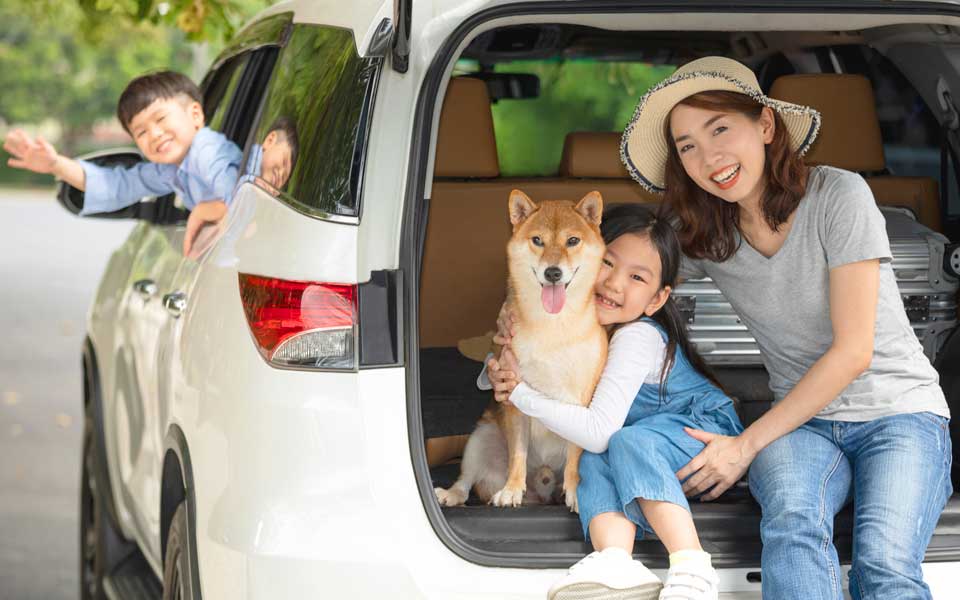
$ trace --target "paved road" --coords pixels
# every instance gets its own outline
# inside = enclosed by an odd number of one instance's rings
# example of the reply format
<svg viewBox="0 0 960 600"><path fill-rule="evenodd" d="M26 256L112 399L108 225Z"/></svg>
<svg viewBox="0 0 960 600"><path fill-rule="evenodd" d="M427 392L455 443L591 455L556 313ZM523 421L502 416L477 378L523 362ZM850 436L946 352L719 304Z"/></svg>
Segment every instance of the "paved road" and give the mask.
<svg viewBox="0 0 960 600"><path fill-rule="evenodd" d="M53 192L25 192L0 188L0 600L54 600L78 598L78 496L82 422L82 380L80 362L85 316L106 261L113 249L120 245L134 223L75 218L53 201Z"/></svg>

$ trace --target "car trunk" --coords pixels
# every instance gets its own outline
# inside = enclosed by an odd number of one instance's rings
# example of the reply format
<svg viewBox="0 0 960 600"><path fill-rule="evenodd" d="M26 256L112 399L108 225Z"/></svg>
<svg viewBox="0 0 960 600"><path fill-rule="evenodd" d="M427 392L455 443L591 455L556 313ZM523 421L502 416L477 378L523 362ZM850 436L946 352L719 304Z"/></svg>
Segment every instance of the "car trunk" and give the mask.
<svg viewBox="0 0 960 600"><path fill-rule="evenodd" d="M428 468L422 440L469 434L492 396L476 386L482 358L504 294L506 271L504 246L510 234L506 200L511 189L521 189L535 200L563 198L575 200L594 189L601 191L605 203L648 203L655 200L628 178L592 172L568 155L567 145L556 177L501 177L492 122L482 84L461 79L449 82L439 123L434 174L429 198L406 214L409 241L404 251L419 272L418 293L408 309L418 325L414 341L410 341L410 420L411 442L425 508L440 538L463 558L491 566L564 567L593 549L584 539L578 517L562 505L501 508L484 505L472 496L463 507L439 507L432 493L433 487L450 487L460 471L457 459ZM694 520L703 546L718 567L760 568L760 510L742 480L715 502L691 502ZM739 400L738 411L746 426L768 410L772 397L765 368L755 363L740 365L727 363L713 366L728 393ZM925 559L932 561L960 561L960 493L950 499L936 528ZM960 411L960 336L953 335L940 350L936 363L952 411ZM841 561L849 565L852 550L853 508L847 505L835 519L835 542ZM660 541L651 536L636 542L633 553L651 567L667 567L667 555ZM421 129L413 165L427 164L432 106L422 99L419 113ZM960 426L950 425L956 454L960 441ZM425 89L442 87L439 68ZM954 460L953 486L960 489L960 470ZM408 197L425 198L415 186L408 189ZM450 40L448 48L452 54L458 40ZM874 190L880 202L883 191Z"/></svg>

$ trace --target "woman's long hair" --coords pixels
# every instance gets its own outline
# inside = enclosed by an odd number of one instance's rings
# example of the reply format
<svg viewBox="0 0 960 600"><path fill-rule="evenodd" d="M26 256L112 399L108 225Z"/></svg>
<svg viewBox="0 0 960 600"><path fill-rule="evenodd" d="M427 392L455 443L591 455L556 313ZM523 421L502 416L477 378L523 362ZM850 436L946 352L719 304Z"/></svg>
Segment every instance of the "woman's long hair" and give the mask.
<svg viewBox="0 0 960 600"><path fill-rule="evenodd" d="M691 258L705 258L715 262L722 262L730 258L738 249L737 232L739 232L738 206L717 197L699 187L686 173L671 135L668 118L664 134L667 140L668 156L665 168L665 192L663 209L677 220L677 232L684 253ZM765 146L764 187L761 205L763 217L773 231L778 231L797 207L806 191L808 168L799 154L791 149L786 125L774 109L775 132L772 142ZM707 91L691 96L678 103L696 108L731 113L741 113L755 120L760 118L764 106L747 95L725 91Z"/></svg>
<svg viewBox="0 0 960 600"><path fill-rule="evenodd" d="M637 204L611 205L604 213L600 228L605 243L609 244L624 234L635 234L647 237L656 249L661 263L660 289L666 286L676 287L680 264L682 258L679 240L668 220L659 218L648 208ZM671 294L666 302L652 317L666 332L667 344L664 363L660 375L660 400L664 400L666 396L666 382L670 370L676 362L676 349L680 348L692 366L718 387L723 388L703 359L697 352L687 333L683 316Z"/></svg>

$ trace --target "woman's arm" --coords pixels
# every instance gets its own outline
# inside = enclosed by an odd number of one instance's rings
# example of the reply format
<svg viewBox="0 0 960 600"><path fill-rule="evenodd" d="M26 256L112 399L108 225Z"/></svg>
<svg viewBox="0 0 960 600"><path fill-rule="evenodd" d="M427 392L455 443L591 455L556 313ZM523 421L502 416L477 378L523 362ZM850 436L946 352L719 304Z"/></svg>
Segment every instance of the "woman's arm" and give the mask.
<svg viewBox="0 0 960 600"><path fill-rule="evenodd" d="M611 436L622 427L634 398L645 381L652 374L658 377L666 346L658 330L646 323L635 323L618 330L610 343L607 362L594 392L591 404L586 407L557 401L520 382L509 396L510 402L525 414L538 419L551 431L588 451L599 453L606 450ZM501 376L490 373L498 400L503 399L498 389ZM505 360L498 365L510 372L519 370L515 364L508 368ZM506 349L503 358L510 359ZM513 375L519 380L520 376L518 372Z"/></svg>
<svg viewBox="0 0 960 600"><path fill-rule="evenodd" d="M839 266L830 270L829 285L829 299L833 341L829 349L808 371L787 395L736 438L689 430L689 434L707 444L706 448L676 474L682 480L690 476L683 487L687 495L695 495L713 488L703 499L713 500L741 478L758 452L775 440L804 424L832 401L869 366L873 356L874 334L879 287L879 259L872 259Z"/></svg>

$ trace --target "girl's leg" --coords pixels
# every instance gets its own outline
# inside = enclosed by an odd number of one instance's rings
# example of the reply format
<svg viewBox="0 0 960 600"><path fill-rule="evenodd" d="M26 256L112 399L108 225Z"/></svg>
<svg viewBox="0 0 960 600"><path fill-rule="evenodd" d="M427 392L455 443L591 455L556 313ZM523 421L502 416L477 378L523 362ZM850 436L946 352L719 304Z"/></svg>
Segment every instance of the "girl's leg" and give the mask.
<svg viewBox="0 0 960 600"><path fill-rule="evenodd" d="M631 559L637 527L620 512L622 508L612 477L612 470L606 453L598 454L584 452L581 457L579 469L581 479L576 493L584 531L594 545L595 551L571 567L567 574L551 587L547 595L548 600L571 600L593 597L616 599L656 599L662 586L660 580L638 561Z"/></svg>
<svg viewBox="0 0 960 600"><path fill-rule="evenodd" d="M691 514L684 508L670 502L638 499L639 506L645 518L666 548L670 555L682 550L702 550L701 546Z"/></svg>
<svg viewBox="0 0 960 600"><path fill-rule="evenodd" d="M931 598L930 592L922 578L921 563L940 514L952 491L950 479L951 445L946 419L929 413L890 416L865 423L844 423L844 445L854 464L854 518L853 561L850 573L850 594L856 600L870 600L894 598L908 600Z"/></svg>
<svg viewBox="0 0 960 600"><path fill-rule="evenodd" d="M828 421L815 419L773 442L759 453L749 470L750 490L762 508L761 535L763 545L761 561L763 597L781 600L837 600L843 598L840 563L833 542L833 527L835 515L843 506L849 495L852 482L851 465L833 438L834 424Z"/></svg>
<svg viewBox="0 0 960 600"><path fill-rule="evenodd" d="M636 539L637 527L622 512L606 512L597 515L589 521L589 534L594 548L599 552L612 547L620 548L631 554Z"/></svg>

